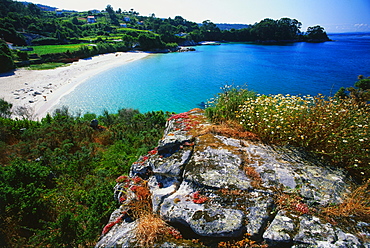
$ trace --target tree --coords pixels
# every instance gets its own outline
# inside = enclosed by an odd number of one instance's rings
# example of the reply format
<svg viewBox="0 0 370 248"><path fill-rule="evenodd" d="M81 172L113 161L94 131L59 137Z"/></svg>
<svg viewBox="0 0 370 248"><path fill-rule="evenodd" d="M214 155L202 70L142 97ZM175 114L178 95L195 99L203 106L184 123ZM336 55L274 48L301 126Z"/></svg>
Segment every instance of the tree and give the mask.
<svg viewBox="0 0 370 248"><path fill-rule="evenodd" d="M114 12L113 7L111 5L107 5L106 10L109 14L115 13Z"/></svg>
<svg viewBox="0 0 370 248"><path fill-rule="evenodd" d="M301 23L295 19L285 18L281 18L281 19L277 21L278 30L277 35L277 39L280 40L291 40L296 39L298 34L300 34Z"/></svg>
<svg viewBox="0 0 370 248"><path fill-rule="evenodd" d="M0 117L3 118L9 118L11 116L11 112L10 109L12 108L12 104L5 101L4 99L0 98Z"/></svg>
<svg viewBox="0 0 370 248"><path fill-rule="evenodd" d="M0 69L0 73L7 72L11 70L15 69L15 65L12 57L10 49L4 41L0 40L0 62L1 66Z"/></svg>
<svg viewBox="0 0 370 248"><path fill-rule="evenodd" d="M327 35L325 31L324 32L324 28L318 25L317 25L313 27L308 27L306 33L308 39L311 40L324 41L328 41L330 40Z"/></svg>
<svg viewBox="0 0 370 248"><path fill-rule="evenodd" d="M221 37L221 32L217 25L208 20L206 20L202 22L202 26L200 28L201 34L205 40L219 40Z"/></svg>
<svg viewBox="0 0 370 248"><path fill-rule="evenodd" d="M141 49L144 50L150 50L158 48L164 48L165 45L161 39L160 36L152 34L153 33L143 33L139 35L138 40Z"/></svg>
<svg viewBox="0 0 370 248"><path fill-rule="evenodd" d="M264 41L269 40L277 40L277 38L278 38L276 34L278 29L277 21L274 20L269 18L267 18L255 24L254 25L252 29L252 33L256 40L260 40Z"/></svg>
<svg viewBox="0 0 370 248"><path fill-rule="evenodd" d="M357 87L362 90L370 90L370 78L361 78L353 85L356 87Z"/></svg>
<svg viewBox="0 0 370 248"><path fill-rule="evenodd" d="M354 87L350 87L346 88L342 87L336 92L335 97L342 99L350 98L354 99L357 103L368 103L370 100L370 77L364 79L362 75L361 76L360 74L359 79L356 83L355 81Z"/></svg>

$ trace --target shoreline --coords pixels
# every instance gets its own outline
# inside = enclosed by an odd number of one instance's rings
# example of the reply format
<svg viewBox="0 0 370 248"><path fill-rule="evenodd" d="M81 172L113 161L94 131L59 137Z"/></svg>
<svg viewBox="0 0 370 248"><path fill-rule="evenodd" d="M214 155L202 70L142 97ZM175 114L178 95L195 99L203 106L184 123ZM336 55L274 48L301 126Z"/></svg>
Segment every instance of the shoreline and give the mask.
<svg viewBox="0 0 370 248"><path fill-rule="evenodd" d="M81 59L66 66L48 70L30 70L23 68L18 69L12 72L0 74L0 97L13 105L12 112L12 117L19 117L13 111L20 107L26 108L32 120L41 120L59 101L62 97L72 92L77 86L100 73L105 71L149 56L151 54L140 52L118 52L116 53L104 54L85 59Z"/></svg>

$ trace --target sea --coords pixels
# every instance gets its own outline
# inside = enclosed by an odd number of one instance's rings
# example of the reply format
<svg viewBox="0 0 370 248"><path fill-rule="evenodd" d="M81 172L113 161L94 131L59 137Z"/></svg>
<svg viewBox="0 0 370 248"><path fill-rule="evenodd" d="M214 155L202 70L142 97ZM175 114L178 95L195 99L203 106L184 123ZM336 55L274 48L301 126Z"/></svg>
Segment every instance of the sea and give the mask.
<svg viewBox="0 0 370 248"><path fill-rule="evenodd" d="M100 116L105 109L110 113L117 113L118 109L127 108L138 109L141 113L160 110L179 113L198 107L202 107L219 93L223 91L224 86L230 86L246 88L261 94L319 95L333 96L340 87L349 87L354 85L359 75L370 76L370 34L358 33L345 34L328 34L332 41L321 43L311 43L303 42L283 44L262 45L250 43L222 43L214 46L206 45L193 47L197 50L192 52L156 54L147 57L104 72L81 84L72 92L61 99L54 109L67 106L71 113L76 114L95 113Z"/></svg>

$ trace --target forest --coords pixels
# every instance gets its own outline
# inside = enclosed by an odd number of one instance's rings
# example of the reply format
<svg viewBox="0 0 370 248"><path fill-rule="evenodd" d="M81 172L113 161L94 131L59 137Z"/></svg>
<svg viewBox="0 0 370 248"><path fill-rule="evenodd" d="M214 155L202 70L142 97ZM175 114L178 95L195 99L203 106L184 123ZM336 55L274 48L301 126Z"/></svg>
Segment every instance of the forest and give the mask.
<svg viewBox="0 0 370 248"><path fill-rule="evenodd" d="M301 31L301 24L297 19L283 18L276 20L267 18L245 28L237 29L221 29L215 24L209 20L205 20L200 24L187 20L180 16L173 18L157 18L154 13L149 16L142 16L133 9L128 11L116 10L110 4L102 11L92 10L83 12L67 11L60 12L43 10L37 5L30 3L25 4L11 0L0 0L0 63L6 65L0 69L4 72L25 65L49 62L72 62L74 58L82 58L98 54L136 49L147 51L162 51L175 50L180 45L195 44L201 41L266 42L325 41L329 39L323 27L319 26L309 27L305 33ZM62 45L65 44L86 44L74 52L70 51L42 57L32 52L32 46L43 45ZM13 49L8 49L7 45L1 40L13 44ZM92 42L95 46L86 46Z"/></svg>

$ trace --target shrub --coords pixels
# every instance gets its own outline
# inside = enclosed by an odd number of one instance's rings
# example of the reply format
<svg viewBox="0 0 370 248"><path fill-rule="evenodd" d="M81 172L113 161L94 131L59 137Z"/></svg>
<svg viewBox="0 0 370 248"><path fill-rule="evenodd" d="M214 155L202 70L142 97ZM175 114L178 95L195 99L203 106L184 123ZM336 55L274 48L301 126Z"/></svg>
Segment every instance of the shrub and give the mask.
<svg viewBox="0 0 370 248"><path fill-rule="evenodd" d="M224 92L218 94L217 98L207 102L206 107L206 115L215 122L220 122L228 120L235 120L236 115L236 111L238 110L240 105L244 103L244 101L248 99L252 99L256 98L256 93L242 88L238 89L231 86L225 86L220 89Z"/></svg>
<svg viewBox="0 0 370 248"><path fill-rule="evenodd" d="M9 118L11 115L12 114L10 110L11 109L13 105L12 104L7 102L2 98L0 98L0 117L3 118Z"/></svg>

